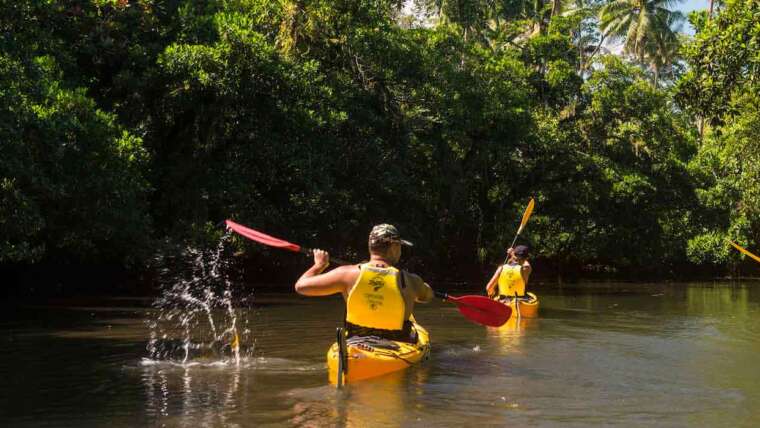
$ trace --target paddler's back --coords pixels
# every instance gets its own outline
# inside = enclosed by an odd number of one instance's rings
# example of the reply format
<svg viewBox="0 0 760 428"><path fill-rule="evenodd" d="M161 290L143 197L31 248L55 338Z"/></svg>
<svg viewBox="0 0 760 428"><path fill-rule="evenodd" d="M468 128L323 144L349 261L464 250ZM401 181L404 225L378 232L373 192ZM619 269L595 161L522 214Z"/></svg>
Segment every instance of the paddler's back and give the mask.
<svg viewBox="0 0 760 428"><path fill-rule="evenodd" d="M403 270L399 270L398 285L405 303L405 319L409 319L413 312L414 306L416 302L429 302L434 296L433 291L430 286L423 281L420 276ZM345 300L351 291L356 285L361 273L361 265L353 265L351 266L344 266L337 269L346 269L344 276L345 280L351 284L342 294Z"/></svg>

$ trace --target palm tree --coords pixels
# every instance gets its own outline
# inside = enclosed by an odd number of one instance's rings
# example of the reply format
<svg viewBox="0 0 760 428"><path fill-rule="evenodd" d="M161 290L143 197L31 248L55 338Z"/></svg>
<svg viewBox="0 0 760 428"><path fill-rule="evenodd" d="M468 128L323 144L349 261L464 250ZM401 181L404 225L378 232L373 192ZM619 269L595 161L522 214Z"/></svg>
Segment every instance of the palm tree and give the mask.
<svg viewBox="0 0 760 428"><path fill-rule="evenodd" d="M674 62L679 55L680 41L675 31L667 31L655 34L655 36L648 41L649 45L644 49L646 58L653 72L653 78L656 87L662 72L669 69L672 71ZM681 20L684 18L678 13L670 13L669 15L661 18L666 24L669 29L680 28Z"/></svg>
<svg viewBox="0 0 760 428"><path fill-rule="evenodd" d="M592 63L593 57L602 50L605 39L605 34L598 34L596 22L601 5L598 0L575 0L565 3L561 5L560 10L566 9L561 14L568 17L573 17L579 20L578 28L572 34L579 53L578 71L581 76Z"/></svg>
<svg viewBox="0 0 760 428"><path fill-rule="evenodd" d="M674 27L684 21L684 16L680 12L671 10L673 6L682 0L613 0L602 8L599 15L600 29L603 35L612 39L624 39L624 52L632 56L643 64L649 64L656 68L653 58L661 64L671 62L674 51L673 44L678 42Z"/></svg>

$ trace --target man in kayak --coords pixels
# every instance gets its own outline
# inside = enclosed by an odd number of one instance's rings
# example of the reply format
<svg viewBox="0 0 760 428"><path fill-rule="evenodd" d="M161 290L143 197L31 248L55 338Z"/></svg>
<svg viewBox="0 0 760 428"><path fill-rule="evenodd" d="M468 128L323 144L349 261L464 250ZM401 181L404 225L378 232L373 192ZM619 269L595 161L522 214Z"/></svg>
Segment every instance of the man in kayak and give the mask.
<svg viewBox="0 0 760 428"><path fill-rule="evenodd" d="M508 260L506 264L499 267L494 274L486 286L486 290L489 296L504 301L514 297L521 298L525 297L527 284L532 270L531 266L527 259L529 250L527 246L519 245L517 247L508 249Z"/></svg>
<svg viewBox="0 0 760 428"><path fill-rule="evenodd" d="M381 224L373 227L368 242L370 257L369 263L341 266L326 273L322 273L329 264L329 253L318 249L314 249L314 265L305 272L295 284L295 290L300 294L310 296L323 296L341 293L346 301L346 326L349 336L377 336L385 339L415 343L417 338L413 337L411 318L415 302L429 302L434 297L433 290L417 275L399 270L393 266L400 260L402 245L411 246L411 243L401 238L397 229L390 224Z"/></svg>

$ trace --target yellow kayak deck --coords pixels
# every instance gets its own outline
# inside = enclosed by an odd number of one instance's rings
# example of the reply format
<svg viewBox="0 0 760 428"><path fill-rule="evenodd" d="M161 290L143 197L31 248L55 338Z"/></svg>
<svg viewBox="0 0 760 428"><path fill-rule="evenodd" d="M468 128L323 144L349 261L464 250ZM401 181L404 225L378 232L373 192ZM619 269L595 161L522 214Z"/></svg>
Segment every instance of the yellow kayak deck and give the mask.
<svg viewBox="0 0 760 428"><path fill-rule="evenodd" d="M430 352L430 343L428 331L419 325L413 322L413 329L417 334L417 343L411 343L387 340L376 341L371 338L365 338L356 337L351 339L347 346L347 369L344 375L344 383L350 383L380 376L405 369L426 359ZM339 346L337 342L328 349L327 358L330 384L337 384Z"/></svg>
<svg viewBox="0 0 760 428"><path fill-rule="evenodd" d="M537 296L533 293L527 292L526 296L530 298L528 300L518 299L510 299L506 304L512 309L512 313L511 317L514 318L518 316L516 304L519 304L519 316L522 318L534 318L538 316L539 301Z"/></svg>

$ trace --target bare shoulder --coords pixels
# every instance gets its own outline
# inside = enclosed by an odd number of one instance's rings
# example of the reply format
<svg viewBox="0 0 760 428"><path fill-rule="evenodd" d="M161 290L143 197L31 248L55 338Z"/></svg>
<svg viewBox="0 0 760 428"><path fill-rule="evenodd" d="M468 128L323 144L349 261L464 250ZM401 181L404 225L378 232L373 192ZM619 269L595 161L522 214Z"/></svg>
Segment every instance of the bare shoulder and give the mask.
<svg viewBox="0 0 760 428"><path fill-rule="evenodd" d="M529 262L528 263L526 260L521 269L523 273L528 274L532 273L532 267Z"/></svg>
<svg viewBox="0 0 760 428"><path fill-rule="evenodd" d="M343 280L348 282L352 282L356 280L360 273L360 265L343 265L338 267L337 267L332 271L335 275L340 276Z"/></svg>
<svg viewBox="0 0 760 428"><path fill-rule="evenodd" d="M428 284L426 284L420 276L416 274L409 272L405 272L407 283L409 287L414 293L416 302L428 302L432 299L434 294L433 291Z"/></svg>
<svg viewBox="0 0 760 428"><path fill-rule="evenodd" d="M335 271L346 272L359 272L360 270L360 265L356 265L352 264L353 265L343 265L339 266L334 269Z"/></svg>
<svg viewBox="0 0 760 428"><path fill-rule="evenodd" d="M419 285L424 284L424 282L420 276L416 274L406 271L402 271L404 272L409 283L414 285L415 286Z"/></svg>

